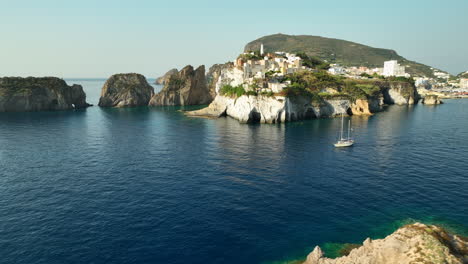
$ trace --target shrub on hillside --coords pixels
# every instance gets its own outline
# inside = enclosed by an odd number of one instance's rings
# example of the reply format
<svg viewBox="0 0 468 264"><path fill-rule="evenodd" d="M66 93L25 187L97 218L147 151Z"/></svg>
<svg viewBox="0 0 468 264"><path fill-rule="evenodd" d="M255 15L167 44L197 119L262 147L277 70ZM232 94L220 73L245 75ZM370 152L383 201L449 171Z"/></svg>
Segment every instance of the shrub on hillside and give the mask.
<svg viewBox="0 0 468 264"><path fill-rule="evenodd" d="M222 95L231 96L235 96L239 97L245 94L246 93L245 90L242 85L234 86L229 85L225 85L220 88L220 94Z"/></svg>

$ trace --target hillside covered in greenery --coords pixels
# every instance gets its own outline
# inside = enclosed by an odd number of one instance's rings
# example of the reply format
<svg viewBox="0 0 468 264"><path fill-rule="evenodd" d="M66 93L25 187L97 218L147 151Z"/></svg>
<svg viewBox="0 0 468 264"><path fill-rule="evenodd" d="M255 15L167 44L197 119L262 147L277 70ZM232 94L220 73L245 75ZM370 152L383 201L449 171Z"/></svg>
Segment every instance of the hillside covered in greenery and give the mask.
<svg viewBox="0 0 468 264"><path fill-rule="evenodd" d="M456 76L459 78L468 78L468 71L464 72L463 72Z"/></svg>
<svg viewBox="0 0 468 264"><path fill-rule="evenodd" d="M337 63L346 66L356 66L379 67L383 67L384 61L393 60L398 60L400 64L406 66L406 71L413 76L423 76L434 77L430 66L408 60L397 54L394 50L375 48L352 42L343 40L314 36L300 35L296 36L280 34L276 34L263 37L248 43L245 47L244 51L255 51L260 49L260 46L263 42L265 52L272 52L281 51L293 53L305 53L310 56L325 60L330 63Z"/></svg>

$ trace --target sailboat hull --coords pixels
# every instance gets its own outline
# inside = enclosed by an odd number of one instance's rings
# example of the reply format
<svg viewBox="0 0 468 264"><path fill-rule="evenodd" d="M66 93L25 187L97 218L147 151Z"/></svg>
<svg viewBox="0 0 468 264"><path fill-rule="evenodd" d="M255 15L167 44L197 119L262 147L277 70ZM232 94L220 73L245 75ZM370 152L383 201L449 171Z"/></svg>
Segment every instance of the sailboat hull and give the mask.
<svg viewBox="0 0 468 264"><path fill-rule="evenodd" d="M334 144L334 146L338 148L345 147L349 147L353 146L354 142L355 141L349 140L345 140L347 141L340 141Z"/></svg>

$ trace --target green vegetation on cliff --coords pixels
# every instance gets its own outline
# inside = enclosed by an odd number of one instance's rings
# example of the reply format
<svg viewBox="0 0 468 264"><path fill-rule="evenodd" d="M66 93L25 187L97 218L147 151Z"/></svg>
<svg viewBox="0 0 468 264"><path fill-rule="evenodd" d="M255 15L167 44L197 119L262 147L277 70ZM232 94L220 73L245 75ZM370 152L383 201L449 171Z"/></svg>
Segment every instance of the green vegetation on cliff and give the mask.
<svg viewBox="0 0 468 264"><path fill-rule="evenodd" d="M237 86L225 85L220 88L220 94L222 95L231 96L235 96L239 97L245 94L246 92L242 85Z"/></svg>
<svg viewBox="0 0 468 264"><path fill-rule="evenodd" d="M291 84L296 84L300 85L305 88L306 88L312 92L317 92L322 89L329 88L334 88L339 89L343 84L343 78L331 75L324 71L315 72L307 71L299 71L301 72L294 73L286 76L286 80L291 81Z"/></svg>
<svg viewBox="0 0 468 264"><path fill-rule="evenodd" d="M309 56L306 53L302 52L295 54L302 59L302 64L307 67L315 69L327 70L330 68L330 64L322 60L315 57Z"/></svg>
<svg viewBox="0 0 468 264"><path fill-rule="evenodd" d="M423 64L408 60L397 54L394 50L375 48L352 42L343 40L313 36L302 35L296 36L279 34L266 36L253 41L249 43L245 46L245 51L255 50L259 50L261 44L263 43L266 52L272 52L281 51L295 53L304 53L309 56L325 60L329 63L337 63L346 66L356 66L379 67L383 67L384 61L393 60L398 60L401 65L406 66L406 71L414 76L424 75L430 77L434 77L433 72L429 66Z"/></svg>
<svg viewBox="0 0 468 264"><path fill-rule="evenodd" d="M323 99L349 99L353 100L362 99L374 98L380 95L383 87L387 87L389 83L402 83L409 84L408 87L414 87L414 81L412 78L396 77L391 77L382 79L378 78L374 79L348 79L338 76L331 75L324 71L312 72L314 71L302 71L285 76L287 81L288 80L292 83L281 91L280 95L288 97L295 97L300 96L312 98L312 101L320 101ZM332 90L330 92L326 90Z"/></svg>
<svg viewBox="0 0 468 264"><path fill-rule="evenodd" d="M457 75L458 78L468 78L468 71L464 72L463 72Z"/></svg>

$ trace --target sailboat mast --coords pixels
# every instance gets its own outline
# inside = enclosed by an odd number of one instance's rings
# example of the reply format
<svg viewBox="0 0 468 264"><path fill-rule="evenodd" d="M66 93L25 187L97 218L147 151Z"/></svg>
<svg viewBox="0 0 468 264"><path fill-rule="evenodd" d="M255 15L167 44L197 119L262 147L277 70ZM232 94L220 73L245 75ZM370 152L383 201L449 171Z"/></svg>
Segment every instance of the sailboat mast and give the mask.
<svg viewBox="0 0 468 264"><path fill-rule="evenodd" d="M348 127L348 141L350 138L351 124L351 120L349 120Z"/></svg>
<svg viewBox="0 0 468 264"><path fill-rule="evenodd" d="M341 127L340 136L340 140L343 140L344 123L344 117L342 113Z"/></svg>

